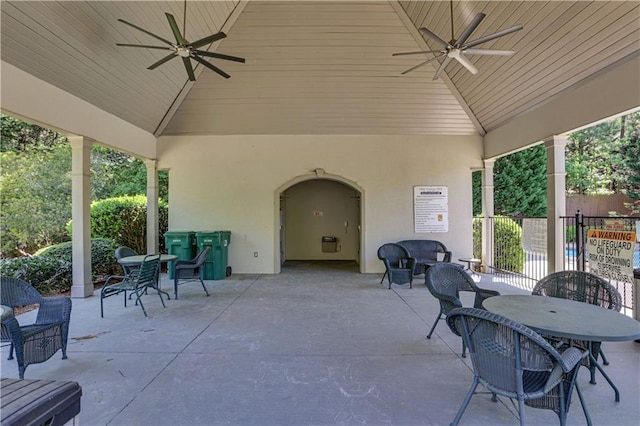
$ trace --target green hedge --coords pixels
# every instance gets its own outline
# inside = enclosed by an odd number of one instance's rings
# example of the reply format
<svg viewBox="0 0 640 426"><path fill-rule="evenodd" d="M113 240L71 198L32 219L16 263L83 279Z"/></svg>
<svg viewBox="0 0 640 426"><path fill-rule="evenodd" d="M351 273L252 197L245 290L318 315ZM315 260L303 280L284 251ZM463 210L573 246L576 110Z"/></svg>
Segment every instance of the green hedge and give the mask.
<svg viewBox="0 0 640 426"><path fill-rule="evenodd" d="M98 201L92 203L90 212L91 218L91 238L103 238L112 240L119 246L127 246L139 253L146 253L147 207L147 197L142 195L135 196L125 196L106 199ZM163 236L168 227L168 203L159 199L158 210L160 252L165 252ZM71 222L67 227L71 236Z"/></svg>
<svg viewBox="0 0 640 426"><path fill-rule="evenodd" d="M44 294L69 291L72 285L72 248L71 241L47 247L37 252L34 256L28 257L13 258L0 260L0 274L25 280L31 284L40 292ZM119 272L120 268L116 261L114 253L117 246L113 241L105 239L93 239L91 243L91 254L92 276L93 280Z"/></svg>
<svg viewBox="0 0 640 426"><path fill-rule="evenodd" d="M498 216L493 219L495 244L494 245L494 267L508 271L521 273L524 269L525 253L522 247L522 228L517 222L509 218L502 216ZM474 257L481 258L482 252L482 217L473 217L473 245Z"/></svg>

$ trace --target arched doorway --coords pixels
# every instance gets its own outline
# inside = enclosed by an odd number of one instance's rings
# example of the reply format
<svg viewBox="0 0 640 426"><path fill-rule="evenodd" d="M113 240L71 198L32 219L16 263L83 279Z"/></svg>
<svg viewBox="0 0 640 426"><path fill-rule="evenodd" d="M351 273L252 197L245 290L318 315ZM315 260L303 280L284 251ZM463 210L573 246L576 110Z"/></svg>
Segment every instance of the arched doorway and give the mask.
<svg viewBox="0 0 640 426"><path fill-rule="evenodd" d="M316 171L316 173L295 178L283 185L276 191L277 205L276 263L275 268L278 273L285 261L355 261L358 265L358 270L362 271L362 203L363 193L361 189L346 179Z"/></svg>

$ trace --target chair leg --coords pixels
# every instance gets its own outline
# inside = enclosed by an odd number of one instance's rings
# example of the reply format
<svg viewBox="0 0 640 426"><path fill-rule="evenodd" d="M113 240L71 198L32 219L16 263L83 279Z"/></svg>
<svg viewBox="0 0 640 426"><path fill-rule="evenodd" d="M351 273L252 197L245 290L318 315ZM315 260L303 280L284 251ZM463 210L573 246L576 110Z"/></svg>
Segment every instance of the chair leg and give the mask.
<svg viewBox="0 0 640 426"><path fill-rule="evenodd" d="M609 365L609 363L605 356L605 355L601 348L599 349L599 353L602 359L602 364L605 365Z"/></svg>
<svg viewBox="0 0 640 426"><path fill-rule="evenodd" d="M471 399L472 398L479 383L479 380L477 376L475 376L471 387L468 392L451 425L454 426L458 425L459 422Z"/></svg>
<svg viewBox="0 0 640 426"><path fill-rule="evenodd" d="M13 355L14 349L13 343L10 344L9 357L6 359L11 360L13 359Z"/></svg>
<svg viewBox="0 0 640 426"><path fill-rule="evenodd" d="M439 312L437 317L430 330L427 336L427 339L430 339L438 323L442 316L442 312Z"/></svg>
<svg viewBox="0 0 640 426"><path fill-rule="evenodd" d="M462 345L462 352L461 356L462 358L466 358L466 345L464 341L464 339L463 338Z"/></svg>
<svg viewBox="0 0 640 426"><path fill-rule="evenodd" d="M592 426L592 421L586 405L581 391L578 385L577 380L574 385L578 395L587 423L588 426Z"/></svg>
<svg viewBox="0 0 640 426"><path fill-rule="evenodd" d="M208 291L204 283L203 279L204 271L202 270L200 271L199 272L199 279L205 292L208 297L209 295Z"/></svg>
<svg viewBox="0 0 640 426"><path fill-rule="evenodd" d="M380 282L380 284L382 284L384 280L387 275L387 271L384 272L386 273L384 273L382 278Z"/></svg>
<svg viewBox="0 0 640 426"><path fill-rule="evenodd" d="M177 301L178 298L178 271L174 271L174 296Z"/></svg>
<svg viewBox="0 0 640 426"><path fill-rule="evenodd" d="M142 309L145 316L146 317L148 318L148 316L145 309L141 299L141 295L143 294L143 290L139 290L137 289L135 290L136 298L136 305L139 303Z"/></svg>
<svg viewBox="0 0 640 426"><path fill-rule="evenodd" d="M521 426L525 426L526 424L525 418L524 416L525 406L523 397L518 397L518 413L520 424Z"/></svg>

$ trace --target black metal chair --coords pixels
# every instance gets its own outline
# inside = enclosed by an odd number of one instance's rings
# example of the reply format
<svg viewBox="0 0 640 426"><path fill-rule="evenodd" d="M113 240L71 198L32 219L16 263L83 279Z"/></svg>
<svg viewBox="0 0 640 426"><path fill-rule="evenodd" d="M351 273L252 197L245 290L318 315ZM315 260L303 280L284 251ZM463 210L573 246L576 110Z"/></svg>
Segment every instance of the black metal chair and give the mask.
<svg viewBox="0 0 640 426"><path fill-rule="evenodd" d="M439 263L428 268L425 275L425 283L431 294L438 299L440 306L440 310L426 338L430 339L440 319L445 318L447 314L456 308L463 307L462 301L460 299L460 292L470 292L475 293L474 308L482 309L482 302L487 298L501 295L497 291L479 288L470 276L465 272L461 266L451 263ZM466 356L464 341L463 342L462 358Z"/></svg>
<svg viewBox="0 0 640 426"><path fill-rule="evenodd" d="M132 256L136 256L139 254L134 250L125 246L121 246L123 247L118 247L115 251L115 256L117 260L127 257ZM133 266L121 264L125 276L138 273L140 266Z"/></svg>
<svg viewBox="0 0 640 426"><path fill-rule="evenodd" d="M141 297L148 288L159 290L158 284L158 280L160 263L160 255L146 255L140 266L138 273L121 276L112 276L108 277L101 291L100 297L101 317L104 317L103 312L103 299L112 296L123 293L124 295L124 306L127 307L127 292L136 295L135 305L140 305L146 318L148 316L142 301ZM158 295L162 303L163 307L166 307L160 291L158 291ZM115 280L120 280L119 282L111 283Z"/></svg>
<svg viewBox="0 0 640 426"><path fill-rule="evenodd" d="M15 307L39 304L36 320L33 324L25 325L20 325L16 318L12 316L3 320L1 330L1 342L11 342L9 360L13 359L13 352L15 351L19 372L19 377L23 380L26 367L31 364L41 363L52 357L58 350L62 348L62 359L67 359L66 353L70 318L72 305L71 299L65 296L53 297L44 297L30 284L20 279L7 277L0 277L0 296L1 304L10 307L15 311Z"/></svg>
<svg viewBox="0 0 640 426"><path fill-rule="evenodd" d="M532 294L536 295L561 298L595 305L620 312L622 305L621 296L617 289L603 278L588 272L571 270L573 271L559 271L548 275L540 280L533 289ZM591 354L597 361L598 355L602 356L603 364L608 365L609 363L604 354L601 347L601 342L591 342ZM595 384L595 376L596 366L587 358L582 362L590 371L591 378L590 383ZM589 342L572 340L571 342L565 341L566 344L577 346L585 349L589 347ZM550 339L559 342L556 338Z"/></svg>
<svg viewBox="0 0 640 426"><path fill-rule="evenodd" d="M458 308L451 311L447 317L447 322L452 331L461 336L469 349L474 375L472 384L452 424L458 424L472 397L478 393L477 388L480 384L493 395L492 400L497 402L497 395L508 397L517 410L521 426L525 424L524 413L525 405L535 408L552 410L557 414L561 425L565 425L574 387L576 388L588 425L592 423L576 381L577 373L583 358L588 354L574 347L567 348L564 352L560 353L542 337L526 326L499 315L475 308Z"/></svg>
<svg viewBox="0 0 640 426"><path fill-rule="evenodd" d="M201 284L207 296L210 296L204 283L204 265L212 247L207 246L194 258L190 260L180 260L175 262L174 267L174 288L175 298L178 299L178 288L180 280L187 280L182 282L182 284L189 282L200 281Z"/></svg>
<svg viewBox="0 0 640 426"><path fill-rule="evenodd" d="M385 273L382 278L380 284L384 281L385 275L388 279L389 289L391 289L391 283L402 284L408 283L412 289L412 282L416 263L416 259L410 256L408 251L403 247L395 243L387 243L378 248L377 254L378 258L385 264Z"/></svg>

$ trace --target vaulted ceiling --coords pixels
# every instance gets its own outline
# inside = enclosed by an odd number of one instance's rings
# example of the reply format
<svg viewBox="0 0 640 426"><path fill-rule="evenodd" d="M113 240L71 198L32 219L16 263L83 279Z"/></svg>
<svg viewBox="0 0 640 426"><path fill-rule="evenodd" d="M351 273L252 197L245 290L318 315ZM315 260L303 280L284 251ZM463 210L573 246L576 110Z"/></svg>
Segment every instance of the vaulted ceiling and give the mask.
<svg viewBox="0 0 640 426"><path fill-rule="evenodd" d="M195 40L223 30L228 37L202 49L246 58L246 64L210 59L232 77L227 80L200 65L196 67L197 82L189 82L181 60L172 60L151 71L146 68L168 53L157 50L119 47L115 43L158 44L155 39L118 21L123 19L168 39L174 39L164 12L172 13L182 28L183 1L1 1L1 60L154 134L484 134L640 54L640 2L634 1L453 1L453 26L456 37L480 11L487 15L470 39L474 39L521 23L523 30L484 44L482 48L515 50L514 56L469 56L479 71L475 76L453 61L440 79L432 80L439 63L435 61L403 76L401 72L433 56L391 56L396 52L436 49L431 40L423 38L418 29L424 26L448 41L451 35L450 1L191 1L187 3L186 38Z"/></svg>

